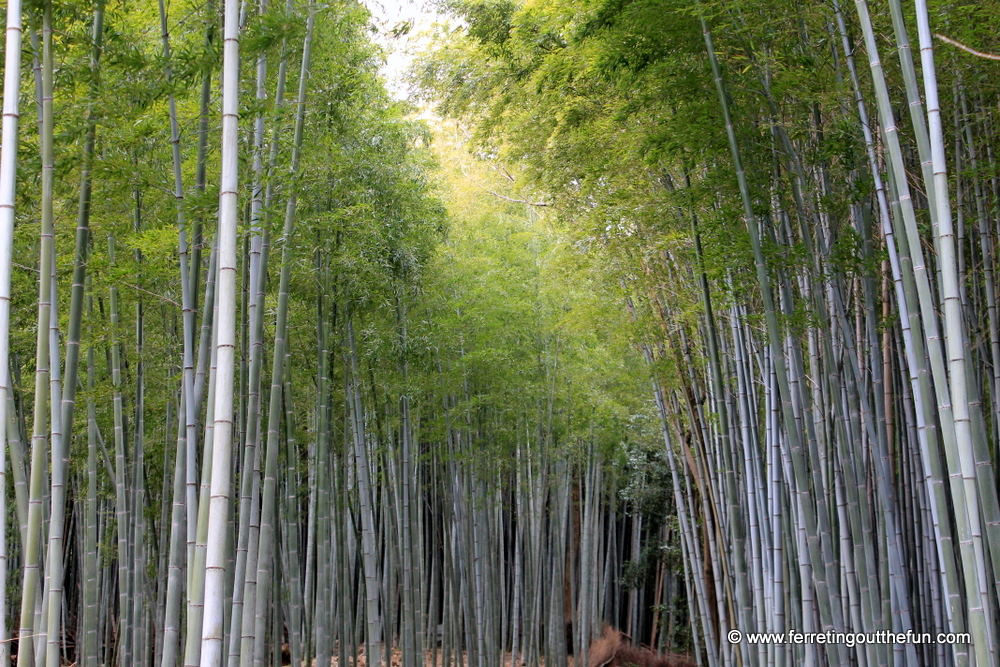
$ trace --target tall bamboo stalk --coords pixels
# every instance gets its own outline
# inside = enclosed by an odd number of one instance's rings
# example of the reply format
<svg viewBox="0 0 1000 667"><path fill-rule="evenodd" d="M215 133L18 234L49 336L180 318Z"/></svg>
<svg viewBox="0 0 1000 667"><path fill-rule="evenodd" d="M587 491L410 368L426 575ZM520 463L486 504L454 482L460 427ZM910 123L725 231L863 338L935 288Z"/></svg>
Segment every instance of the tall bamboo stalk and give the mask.
<svg viewBox="0 0 1000 667"><path fill-rule="evenodd" d="M36 595L39 583L41 563L42 508L45 477L44 460L47 439L46 396L49 366L49 337L52 260L53 254L53 187L52 100L51 3L44 3L43 15L41 115L42 185L42 220L39 267L39 292L33 427L31 453L27 540L23 546L24 558L18 660L31 665L34 660Z"/></svg>
<svg viewBox="0 0 1000 667"><path fill-rule="evenodd" d="M257 595L254 628L254 643L251 655L244 646L241 657L241 666L246 667L246 660L251 656L255 665L263 664L265 644L264 628L268 606L271 598L272 570L277 564L275 545L274 519L276 510L277 468L280 443L280 427L287 348L289 285L294 254L291 242L295 229L296 191L292 190L287 203L282 235L283 241L271 375L261 516L257 580ZM290 171L291 182L297 177L304 129L305 110L312 37L315 23L315 10L311 4L302 54ZM285 62L283 58L279 71L278 100L283 98ZM272 151L276 149L277 139L272 142Z"/></svg>
<svg viewBox="0 0 1000 667"><path fill-rule="evenodd" d="M960 281L945 159L943 132L932 41L926 2L917 0L916 11L931 152L933 182L926 184L929 190L933 186L938 228L936 236L939 248L938 266L942 277L940 288L944 317L950 386L957 451L961 471L962 485L969 507L968 518L986 629L985 643L980 636L975 643L977 664L998 664L993 642L995 617L998 612L995 591L988 585L984 562L985 558L980 511L985 515L991 552L994 556L994 578L997 573L997 551L1000 547L1000 536L997 532L997 499L992 464L988 454L982 456L986 445L979 439L984 435L973 428L973 420L981 419L979 399L974 381L970 380L966 358L967 336L960 294Z"/></svg>
<svg viewBox="0 0 1000 667"><path fill-rule="evenodd" d="M236 273L238 166L239 3L235 0L226 0L224 14L222 175L221 179L217 241L219 245L217 339L217 355L211 488L205 578L205 601L202 632L201 664L207 667L221 667L224 635L224 614L230 485L231 444L233 437L233 385L235 361Z"/></svg>
<svg viewBox="0 0 1000 667"><path fill-rule="evenodd" d="M2 134L0 138L0 407L6 416L8 399L10 395L9 363L10 355L9 333L10 327L11 276L14 229L19 112L21 53L21 0L8 0L6 8L6 26ZM7 474L8 420L0 417L0 514L3 518L0 527L0 591L6 591L8 570L7 517ZM10 660L7 620L7 598L4 594L0 600L0 667L8 667Z"/></svg>

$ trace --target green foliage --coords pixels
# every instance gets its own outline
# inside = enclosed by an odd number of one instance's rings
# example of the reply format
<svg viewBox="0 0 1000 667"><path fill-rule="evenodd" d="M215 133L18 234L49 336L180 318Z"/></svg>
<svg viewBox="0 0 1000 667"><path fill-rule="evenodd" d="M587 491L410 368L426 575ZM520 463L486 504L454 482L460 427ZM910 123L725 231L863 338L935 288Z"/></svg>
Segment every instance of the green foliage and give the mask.
<svg viewBox="0 0 1000 667"><path fill-rule="evenodd" d="M454 0L445 4L446 8L454 12L466 20L468 24L468 34L485 46L501 46L510 39L512 27L511 19L517 7L515 3L505 0L491 0L487 2L468 2L461 0Z"/></svg>
<svg viewBox="0 0 1000 667"><path fill-rule="evenodd" d="M828 55L829 14L823 6L702 3L698 12L693 4L674 0L610 0L602 3L572 0L511 6L471 1L446 5L465 21L464 27L441 36L413 71L424 95L444 115L459 117L472 128L474 145L524 167L524 178L546 194L583 242L598 242L624 266L634 267L661 250L664 238L690 235L689 215L697 214L704 251L701 266L722 296L731 289L739 298L755 300L754 280L748 245L717 101L706 92L713 89L697 14L702 10L716 26L716 49L724 67L751 189L758 198L755 206L762 218L771 212L771 192L791 218L792 238L778 240L767 260L793 273L809 265L807 247L814 219L793 197L794 169L773 129L778 126L806 159L823 161L834 177L843 177L865 158L856 119L835 112L852 99L845 77ZM866 193L839 188L815 203L835 216L837 235L831 245L847 249L847 203Z"/></svg>
<svg viewBox="0 0 1000 667"><path fill-rule="evenodd" d="M619 496L631 505L633 513L650 517L658 522L662 520L663 514L672 504L673 490L666 455L661 444L650 448L642 448L633 445L625 448L626 462L625 466L626 484L619 492Z"/></svg>
<svg viewBox="0 0 1000 667"><path fill-rule="evenodd" d="M556 220L543 209L519 202L533 200L531 194L512 187L518 179L497 162L469 157L459 127L437 126L433 146L443 166L437 188L447 207L449 222L446 238L430 255L410 316L406 354L411 363L411 392L424 400L422 431L431 442L443 442L446 422L467 432L477 448L458 455L486 470L508 470L519 448L543 446L549 451L572 457L594 445L608 457L628 433L641 437L632 424L635 414L647 412L645 384L627 340L620 335L621 288L608 284L593 255L579 252ZM398 351L388 333L381 338L373 359L395 357ZM434 409L433 405L449 404L447 413ZM537 432L543 424L548 434Z"/></svg>

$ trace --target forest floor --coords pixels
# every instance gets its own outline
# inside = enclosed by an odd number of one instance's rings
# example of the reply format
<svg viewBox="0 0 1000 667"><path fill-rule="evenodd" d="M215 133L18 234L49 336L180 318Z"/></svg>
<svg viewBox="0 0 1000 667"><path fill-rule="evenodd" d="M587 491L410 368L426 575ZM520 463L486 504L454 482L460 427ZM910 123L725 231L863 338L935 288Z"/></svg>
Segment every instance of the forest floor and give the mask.
<svg viewBox="0 0 1000 667"><path fill-rule="evenodd" d="M442 653L439 649L435 652L428 650L425 654L425 667L444 667ZM347 667L368 667L364 647L358 647L356 665L353 659L348 660ZM402 667L402 651L398 648L393 648L390 658L389 667ZM527 664L522 660L518 660L512 663L510 654L508 653L503 656L501 667L523 667ZM339 667L339 656L334 655L331 660L331 667ZM573 656L567 656L567 667L574 667ZM461 664L466 664L466 652L463 651ZM544 667L544 659L540 666ZM315 660L312 665L315 667Z"/></svg>

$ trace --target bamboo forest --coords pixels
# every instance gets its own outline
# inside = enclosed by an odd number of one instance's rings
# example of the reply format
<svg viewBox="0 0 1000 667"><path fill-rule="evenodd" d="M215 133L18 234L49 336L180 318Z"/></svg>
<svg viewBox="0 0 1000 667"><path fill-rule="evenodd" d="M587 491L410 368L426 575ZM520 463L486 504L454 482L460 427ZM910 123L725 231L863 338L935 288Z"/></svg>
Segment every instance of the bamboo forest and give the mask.
<svg viewBox="0 0 1000 667"><path fill-rule="evenodd" d="M1000 667L1000 67L1000 1L980 0L0 0L5 27L0 178L0 667Z"/></svg>

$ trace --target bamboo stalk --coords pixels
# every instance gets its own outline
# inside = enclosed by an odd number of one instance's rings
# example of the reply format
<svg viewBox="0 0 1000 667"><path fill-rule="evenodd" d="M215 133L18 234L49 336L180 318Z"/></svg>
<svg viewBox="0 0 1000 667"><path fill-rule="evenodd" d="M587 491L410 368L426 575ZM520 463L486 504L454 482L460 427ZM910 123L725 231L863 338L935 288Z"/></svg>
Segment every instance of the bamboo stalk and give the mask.
<svg viewBox="0 0 1000 667"><path fill-rule="evenodd" d="M23 546L24 558L18 660L30 665L34 662L36 627L35 610L40 576L41 560L42 508L45 479L44 461L47 436L46 400L49 366L49 329L51 313L51 282L53 247L53 201L52 97L51 3L45 3L43 10L42 82L39 101L42 112L40 116L42 163L42 220L39 267L39 294L36 348L36 364L28 510L28 528L26 541Z"/></svg>
<svg viewBox="0 0 1000 667"><path fill-rule="evenodd" d="M0 137L0 408L6 417L8 398L11 397L9 372L10 346L9 340L10 320L11 276L14 226L19 113L22 26L20 0L8 0L6 10L4 83L2 133ZM0 418L0 506L0 514L3 518L0 527L0 591L6 591L8 573L7 514L7 458L8 440L14 440L15 433L9 433L9 419ZM3 595L0 601L0 667L9 667L10 661L7 620L7 596Z"/></svg>

